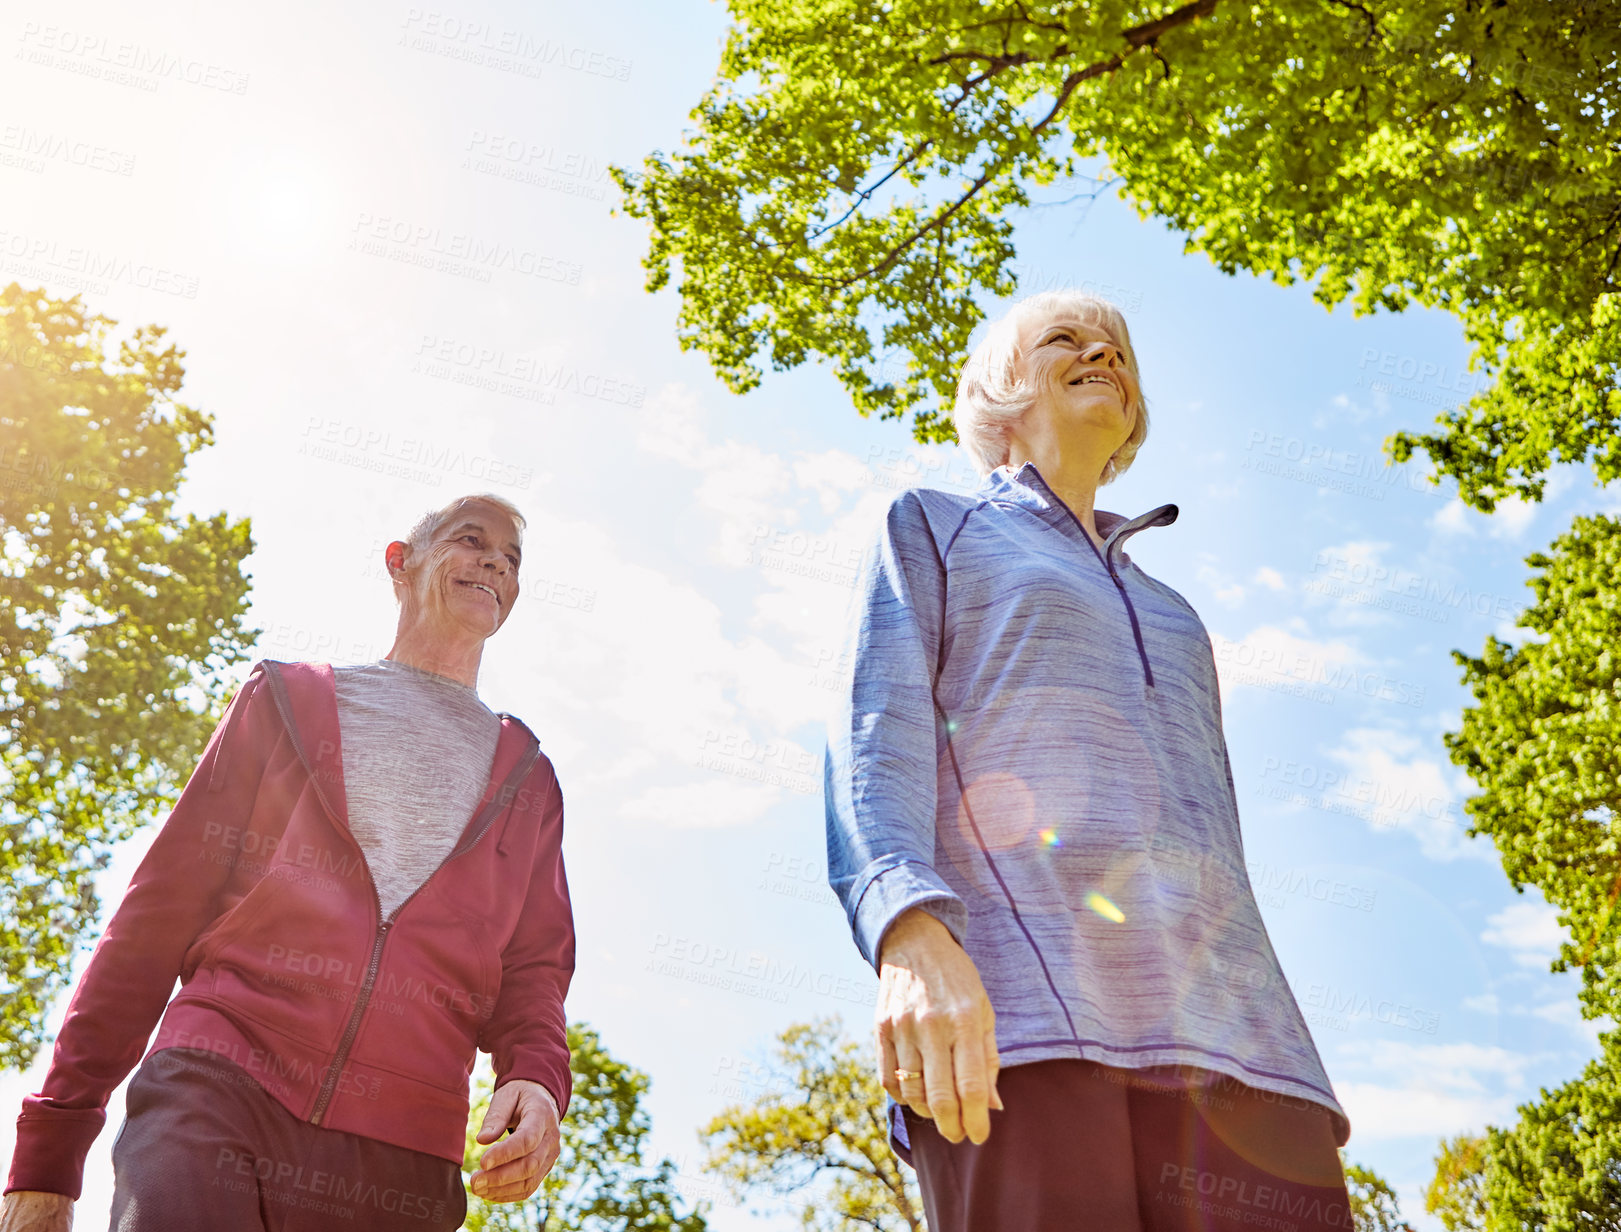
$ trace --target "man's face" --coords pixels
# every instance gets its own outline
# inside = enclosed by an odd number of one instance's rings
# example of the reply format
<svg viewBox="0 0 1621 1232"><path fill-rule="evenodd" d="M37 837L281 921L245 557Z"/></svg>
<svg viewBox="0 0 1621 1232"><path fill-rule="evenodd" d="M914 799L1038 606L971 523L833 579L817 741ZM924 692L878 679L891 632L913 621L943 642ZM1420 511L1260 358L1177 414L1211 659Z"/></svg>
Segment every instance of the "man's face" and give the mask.
<svg viewBox="0 0 1621 1232"><path fill-rule="evenodd" d="M521 557L519 533L510 516L497 507L477 502L466 505L440 526L424 553L411 552L402 544L389 545L391 567L398 551L406 572L406 592L403 598L408 618L446 636L459 637L469 632L487 638L504 623L519 593L519 568Z"/></svg>

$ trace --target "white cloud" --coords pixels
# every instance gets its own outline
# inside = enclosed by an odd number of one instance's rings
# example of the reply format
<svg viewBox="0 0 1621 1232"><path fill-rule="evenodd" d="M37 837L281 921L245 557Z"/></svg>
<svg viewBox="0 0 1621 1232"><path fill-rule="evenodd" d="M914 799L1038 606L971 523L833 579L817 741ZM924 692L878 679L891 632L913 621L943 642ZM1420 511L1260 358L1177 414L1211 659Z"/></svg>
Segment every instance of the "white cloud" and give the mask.
<svg viewBox="0 0 1621 1232"><path fill-rule="evenodd" d="M1500 1014L1500 1002L1497 994L1489 992L1466 998L1461 1002L1462 1008L1490 1015Z"/></svg>
<svg viewBox="0 0 1621 1232"><path fill-rule="evenodd" d="M1529 1087L1525 1071L1544 1058L1495 1046L1470 1043L1418 1044L1395 1039L1349 1043L1338 1052L1340 1067L1360 1072L1360 1079L1334 1084L1358 1138L1388 1139L1421 1136L1432 1140L1440 1136L1478 1130L1487 1123L1503 1124L1513 1118L1515 1105L1525 1100Z"/></svg>
<svg viewBox="0 0 1621 1232"><path fill-rule="evenodd" d="M1499 502L1489 518L1491 537L1499 539L1517 540L1522 537L1537 515L1539 504L1516 497L1509 497Z"/></svg>
<svg viewBox="0 0 1621 1232"><path fill-rule="evenodd" d="M1362 654L1346 641L1322 642L1275 625L1262 625L1235 642L1213 631L1211 638L1223 698L1237 685L1329 696L1345 674L1345 669L1363 662ZM1303 625L1296 621L1293 628L1302 629Z"/></svg>
<svg viewBox="0 0 1621 1232"><path fill-rule="evenodd" d="M1464 834L1466 822L1458 805L1450 769L1438 758L1425 755L1431 745L1410 735L1388 729L1356 728L1346 731L1343 743L1327 754L1345 770L1343 780L1324 789L1323 806L1360 815L1376 829L1396 828L1408 831L1418 839L1422 853L1431 859L1448 860L1466 856L1491 859L1486 843L1468 841Z"/></svg>
<svg viewBox="0 0 1621 1232"><path fill-rule="evenodd" d="M1217 602L1225 606L1235 608L1242 605L1246 593L1244 586L1216 567L1208 563L1200 565L1197 571L1197 577L1208 589Z"/></svg>
<svg viewBox="0 0 1621 1232"><path fill-rule="evenodd" d="M1279 571L1268 566L1262 566L1256 570L1253 580L1258 584L1275 592L1287 591L1289 587L1287 582Z"/></svg>
<svg viewBox="0 0 1621 1232"><path fill-rule="evenodd" d="M1488 918L1488 927L1481 933L1481 939L1487 943L1508 950L1516 965L1533 970L1546 970L1567 937L1565 930L1558 922L1556 908L1545 902L1522 900L1511 903Z"/></svg>
<svg viewBox="0 0 1621 1232"><path fill-rule="evenodd" d="M1469 518L1470 510L1461 499L1453 498L1445 503L1428 521L1428 525L1433 529L1446 534L1461 535L1473 535L1474 527Z"/></svg>

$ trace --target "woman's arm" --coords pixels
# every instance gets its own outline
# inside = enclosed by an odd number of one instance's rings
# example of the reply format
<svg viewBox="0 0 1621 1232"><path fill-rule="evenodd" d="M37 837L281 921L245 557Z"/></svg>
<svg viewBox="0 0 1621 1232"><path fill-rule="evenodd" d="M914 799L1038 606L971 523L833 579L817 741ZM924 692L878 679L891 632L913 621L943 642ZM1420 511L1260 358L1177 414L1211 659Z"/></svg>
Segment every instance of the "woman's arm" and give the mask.
<svg viewBox="0 0 1621 1232"><path fill-rule="evenodd" d="M960 944L967 924L966 907L934 868L939 728L933 692L943 658L946 576L938 539L918 494L906 493L891 504L880 539L862 569L845 659L850 679L831 729L825 770L829 881L843 904L860 951L881 973L877 1028L879 1079L889 1093L923 1116L932 1116L945 1137L983 1141L989 1132L988 1107L996 1107L994 1017L976 971ZM899 1079L896 1070L918 1071L923 1077Z"/></svg>

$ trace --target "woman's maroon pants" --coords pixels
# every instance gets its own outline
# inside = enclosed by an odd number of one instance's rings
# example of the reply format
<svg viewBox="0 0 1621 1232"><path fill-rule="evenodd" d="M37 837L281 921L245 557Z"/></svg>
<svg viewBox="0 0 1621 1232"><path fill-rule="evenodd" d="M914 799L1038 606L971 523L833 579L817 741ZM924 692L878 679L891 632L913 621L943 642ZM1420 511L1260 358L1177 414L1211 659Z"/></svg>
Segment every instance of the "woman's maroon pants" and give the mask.
<svg viewBox="0 0 1621 1232"><path fill-rule="evenodd" d="M991 1112L991 1132L986 1144L949 1143L928 1120L905 1111L911 1158L921 1185L930 1232L1350 1232L1353 1227L1329 1112L1320 1105L1246 1086L1221 1076L1170 1069L1125 1070L1084 1061L1055 1059L1003 1069L997 1084L1006 1110Z"/></svg>

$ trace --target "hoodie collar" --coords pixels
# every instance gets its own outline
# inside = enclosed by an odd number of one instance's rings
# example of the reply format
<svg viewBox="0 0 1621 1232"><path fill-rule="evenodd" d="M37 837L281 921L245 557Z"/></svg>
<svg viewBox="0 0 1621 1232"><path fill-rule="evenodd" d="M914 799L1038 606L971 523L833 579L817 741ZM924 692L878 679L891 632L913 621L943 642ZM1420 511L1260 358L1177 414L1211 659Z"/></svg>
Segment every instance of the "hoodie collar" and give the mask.
<svg viewBox="0 0 1621 1232"><path fill-rule="evenodd" d="M1072 511L1053 491L1032 462L1027 461L1015 471L1011 466L999 467L986 476L977 493L982 498L1031 510L1049 524L1067 534L1078 535L1092 543ZM1106 560L1111 560L1118 551L1119 558L1130 564L1130 558L1121 550L1126 540L1141 530L1175 523L1180 509L1174 504L1165 504L1132 518L1100 509L1093 509L1097 530L1104 538L1102 552Z"/></svg>

